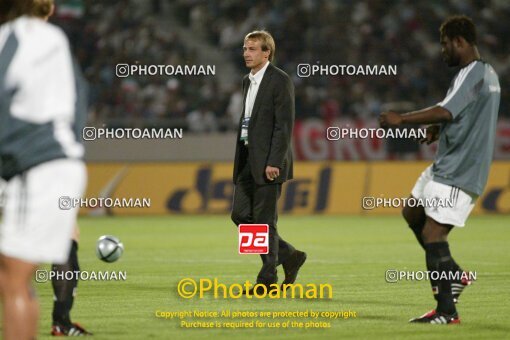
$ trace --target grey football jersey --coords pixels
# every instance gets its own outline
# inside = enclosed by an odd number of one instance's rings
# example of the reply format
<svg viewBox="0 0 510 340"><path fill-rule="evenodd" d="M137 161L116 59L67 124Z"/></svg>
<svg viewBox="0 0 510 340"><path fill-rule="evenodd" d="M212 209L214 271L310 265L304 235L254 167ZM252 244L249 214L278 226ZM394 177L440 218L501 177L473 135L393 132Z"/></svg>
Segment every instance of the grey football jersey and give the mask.
<svg viewBox="0 0 510 340"><path fill-rule="evenodd" d="M493 154L500 99L500 87L498 77L492 66L480 60L475 60L461 69L454 78L444 100L437 104L452 113L453 121L441 124L439 144L432 170L435 181L460 188L473 194L481 195L486 185Z"/></svg>

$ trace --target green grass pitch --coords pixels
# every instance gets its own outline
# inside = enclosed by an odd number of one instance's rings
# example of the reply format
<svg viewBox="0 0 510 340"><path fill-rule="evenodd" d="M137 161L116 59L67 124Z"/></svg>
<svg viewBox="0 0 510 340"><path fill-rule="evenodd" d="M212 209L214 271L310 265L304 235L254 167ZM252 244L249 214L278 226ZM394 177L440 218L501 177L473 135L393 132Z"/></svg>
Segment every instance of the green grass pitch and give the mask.
<svg viewBox="0 0 510 340"><path fill-rule="evenodd" d="M508 247L510 236L510 216L487 216L470 218L466 228L454 230L450 237L450 247L457 262L466 269L477 271L477 281L465 290L457 307L462 321L462 325L446 326L407 324L408 319L422 314L435 306L428 281L385 282L385 271L389 269L408 270L425 270L425 255L400 217L281 216L279 226L281 236L309 254L297 280L301 283L330 283L334 289L333 300L280 299L215 299L209 296L203 299L182 299L176 293L177 282L183 278L217 278L223 283L242 283L246 280L254 281L261 264L258 255L237 255L237 233L228 216L170 216L155 217L80 218L81 236L79 257L82 270L121 270L127 272L127 281L81 281L71 317L95 333L94 339L203 339L207 337L220 339L275 339L406 338L440 339L449 338L475 339L508 337L510 333L509 312L510 253ZM317 311L357 311L357 318L333 320L329 329L182 329L179 320L155 318L155 311L205 310L218 311L223 309L261 311L294 311L311 309ZM100 262L95 255L95 241L103 234L117 235L125 244L125 253L118 262L111 264ZM50 339L52 296L51 283L35 283L41 307L40 339ZM279 277L281 283L284 275L280 268Z"/></svg>

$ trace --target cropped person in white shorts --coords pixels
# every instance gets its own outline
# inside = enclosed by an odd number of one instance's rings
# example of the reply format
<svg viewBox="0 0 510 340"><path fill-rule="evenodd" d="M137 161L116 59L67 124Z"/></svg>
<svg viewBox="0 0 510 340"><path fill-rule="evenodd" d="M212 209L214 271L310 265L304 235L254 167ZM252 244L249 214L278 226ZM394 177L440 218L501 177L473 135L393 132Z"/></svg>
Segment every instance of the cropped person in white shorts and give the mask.
<svg viewBox="0 0 510 340"><path fill-rule="evenodd" d="M0 175L7 183L5 190L5 203L0 231L0 288L3 307L3 339L35 339L37 334L38 305L30 283L40 263L63 263L68 259L72 234L78 209L59 210L59 196L81 197L86 184L86 170L82 159L84 151L78 137L85 119L85 95L81 80L76 74L67 38L59 28L40 19L29 16L33 0L3 1L0 13Z"/></svg>

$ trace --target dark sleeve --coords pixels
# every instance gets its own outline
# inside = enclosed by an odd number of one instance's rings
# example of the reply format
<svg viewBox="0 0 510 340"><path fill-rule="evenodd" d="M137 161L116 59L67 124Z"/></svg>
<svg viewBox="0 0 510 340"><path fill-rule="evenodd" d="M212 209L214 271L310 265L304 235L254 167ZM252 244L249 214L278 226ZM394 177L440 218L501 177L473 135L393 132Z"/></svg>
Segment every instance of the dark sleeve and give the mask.
<svg viewBox="0 0 510 340"><path fill-rule="evenodd" d="M83 143L83 138L82 136L83 130L86 124L87 118L89 99L89 85L86 79L84 78L77 60L73 59L73 68L75 79L76 93L75 114L75 118L73 128L76 138L78 142Z"/></svg>
<svg viewBox="0 0 510 340"><path fill-rule="evenodd" d="M270 151L267 165L283 168L284 160L290 146L295 113L294 92L294 87L289 77L282 77L276 87L276 92L274 98L275 113L273 131Z"/></svg>

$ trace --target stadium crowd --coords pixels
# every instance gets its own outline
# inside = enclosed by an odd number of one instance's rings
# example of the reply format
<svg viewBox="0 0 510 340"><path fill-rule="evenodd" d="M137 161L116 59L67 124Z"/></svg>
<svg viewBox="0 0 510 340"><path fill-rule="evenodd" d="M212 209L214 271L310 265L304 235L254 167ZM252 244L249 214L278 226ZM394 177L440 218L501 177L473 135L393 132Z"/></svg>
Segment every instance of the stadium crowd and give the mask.
<svg viewBox="0 0 510 340"><path fill-rule="evenodd" d="M278 0L274 1L215 1L179 0L164 8L157 0L142 9L127 4L130 0L113 0L102 2L84 1L84 14L74 19L58 15L55 21L67 31L76 54L91 85L92 121L118 126L155 125L177 125L199 132L232 130L241 109L240 86L220 87L216 76L173 77L165 76L141 76L121 78L115 76L115 63L165 64L194 64L199 53L208 53L206 49L193 48L177 33L164 30L164 20L172 20L205 44L222 52L226 63L234 64L238 80L247 72L242 60L243 35L254 29L265 28L274 35L276 42L276 64L293 77L296 88L296 119L315 117L330 120L343 117L370 118L380 113L384 104L395 102L410 102L416 108L433 104L443 99L455 69L450 70L441 62L438 28L443 18L454 13L462 13L472 17L479 31L479 47L482 55L498 72L503 90L510 81L510 59L508 55L510 28L505 19L510 16L510 3L502 0L480 1L355 1ZM302 63L312 64L379 65L398 65L398 76L329 76L297 77L297 65ZM502 92L500 116L510 116L507 91Z"/></svg>

